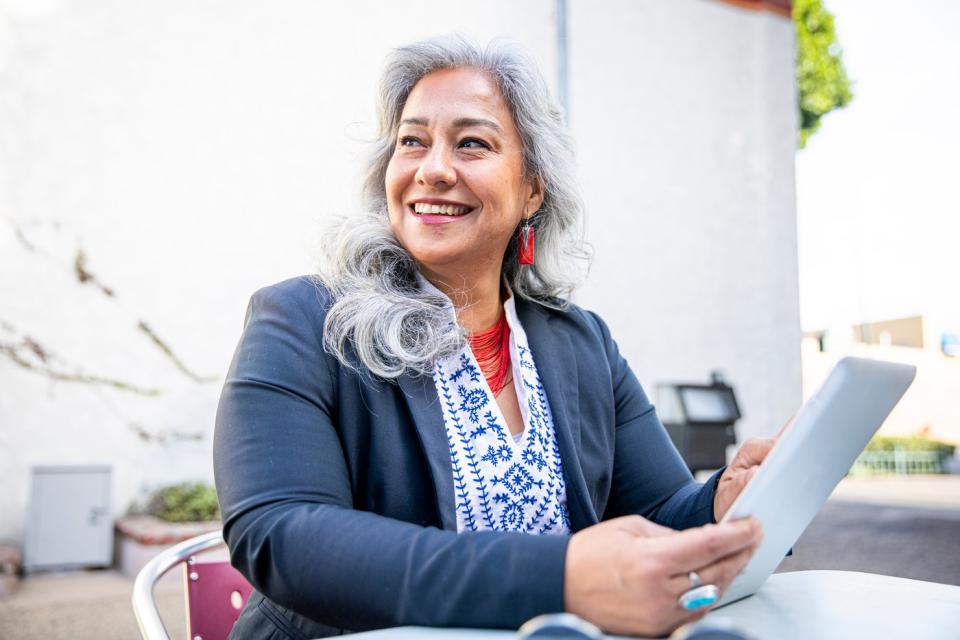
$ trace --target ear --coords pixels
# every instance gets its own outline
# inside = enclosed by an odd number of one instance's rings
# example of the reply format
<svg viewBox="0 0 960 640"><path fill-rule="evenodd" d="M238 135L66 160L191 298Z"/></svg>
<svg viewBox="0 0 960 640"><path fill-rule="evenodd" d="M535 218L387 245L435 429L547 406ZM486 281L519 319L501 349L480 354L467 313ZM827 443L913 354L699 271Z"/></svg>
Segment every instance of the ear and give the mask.
<svg viewBox="0 0 960 640"><path fill-rule="evenodd" d="M529 192L524 208L524 218L529 218L539 209L543 202L544 194L544 185L540 176L535 176L527 180Z"/></svg>

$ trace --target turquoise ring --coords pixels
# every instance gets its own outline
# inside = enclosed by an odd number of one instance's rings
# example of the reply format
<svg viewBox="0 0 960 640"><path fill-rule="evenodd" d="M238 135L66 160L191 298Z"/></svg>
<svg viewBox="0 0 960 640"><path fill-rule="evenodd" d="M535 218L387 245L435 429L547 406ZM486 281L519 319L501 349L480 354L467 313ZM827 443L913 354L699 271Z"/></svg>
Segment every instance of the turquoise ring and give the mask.
<svg viewBox="0 0 960 640"><path fill-rule="evenodd" d="M719 589L716 585L710 584L703 584L701 579L696 572L691 571L688 575L691 584L691 588L679 596L678 603L684 609L690 611L710 606L716 602L719 598Z"/></svg>

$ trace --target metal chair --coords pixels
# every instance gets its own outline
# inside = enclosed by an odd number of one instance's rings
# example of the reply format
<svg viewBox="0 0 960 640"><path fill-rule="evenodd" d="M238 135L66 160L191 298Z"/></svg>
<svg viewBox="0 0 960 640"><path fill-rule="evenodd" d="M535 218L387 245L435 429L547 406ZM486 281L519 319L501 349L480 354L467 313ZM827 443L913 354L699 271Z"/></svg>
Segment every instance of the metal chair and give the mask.
<svg viewBox="0 0 960 640"><path fill-rule="evenodd" d="M154 586L162 576L176 566L185 563L185 583L188 632L191 640L225 640L250 595L252 588L245 578L227 562L200 562L196 556L202 552L224 545L221 531L215 531L186 540L163 551L148 562L138 574L134 586L132 597L133 610L144 640L170 640L169 635L160 617L153 595Z"/></svg>

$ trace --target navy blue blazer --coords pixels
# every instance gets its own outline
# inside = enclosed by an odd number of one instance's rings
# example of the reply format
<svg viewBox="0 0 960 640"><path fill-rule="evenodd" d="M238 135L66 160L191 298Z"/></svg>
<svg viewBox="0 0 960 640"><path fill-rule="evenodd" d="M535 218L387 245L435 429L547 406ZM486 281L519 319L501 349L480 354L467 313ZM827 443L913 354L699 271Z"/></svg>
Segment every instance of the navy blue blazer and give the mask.
<svg viewBox="0 0 960 640"><path fill-rule="evenodd" d="M398 625L516 627L535 614L563 611L564 558L569 537L497 532L457 533L451 459L441 409L432 378L407 374L390 383L345 368L322 348L323 323L330 301L328 292L313 278L301 276L258 291L251 299L244 330L220 398L214 444L215 477L232 562L256 588L231 637L310 638ZM571 528L576 531L617 515L636 514L677 529L713 522L714 481L695 483L602 320L575 306L561 312L518 298L516 306L551 407L563 466Z"/></svg>

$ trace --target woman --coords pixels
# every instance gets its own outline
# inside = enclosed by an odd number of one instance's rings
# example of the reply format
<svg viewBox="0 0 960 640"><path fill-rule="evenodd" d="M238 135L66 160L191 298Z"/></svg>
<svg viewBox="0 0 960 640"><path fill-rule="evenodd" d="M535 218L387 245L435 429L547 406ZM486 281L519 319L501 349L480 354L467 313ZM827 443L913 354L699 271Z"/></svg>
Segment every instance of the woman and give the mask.
<svg viewBox="0 0 960 640"><path fill-rule="evenodd" d="M232 561L256 587L232 637L317 637L397 625L513 627L540 613L567 610L616 633L662 634L704 613L683 608L697 580L725 589L752 554L762 535L756 521L716 524L762 460L773 441L748 441L730 466L701 486L692 479L601 319L564 301L576 284L574 264L583 254L578 232L582 206L574 187L571 146L539 73L527 58L503 43L480 50L460 38L425 41L395 51L384 75L381 96L381 134L364 189L371 215L345 223L326 249L331 261L320 280L299 277L255 293L220 404L215 442L216 477Z"/></svg>

